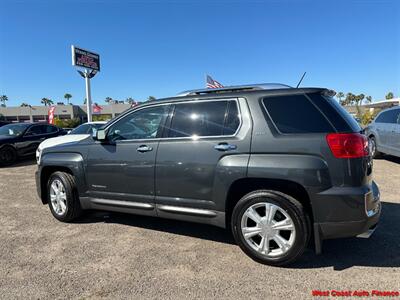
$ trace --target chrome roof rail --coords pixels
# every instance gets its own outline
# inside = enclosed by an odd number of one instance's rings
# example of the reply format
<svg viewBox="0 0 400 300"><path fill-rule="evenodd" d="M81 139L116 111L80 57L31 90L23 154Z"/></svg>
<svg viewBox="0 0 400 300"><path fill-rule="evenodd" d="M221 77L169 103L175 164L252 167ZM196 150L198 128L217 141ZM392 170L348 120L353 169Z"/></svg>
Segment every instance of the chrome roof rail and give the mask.
<svg viewBox="0 0 400 300"><path fill-rule="evenodd" d="M197 95L212 93L219 93L228 92L243 91L266 90L281 89L285 89L292 88L292 87L284 84L276 83L263 83L261 84L240 85L234 86L228 86L221 88L211 88L191 90L184 91L178 94L178 96L182 96Z"/></svg>

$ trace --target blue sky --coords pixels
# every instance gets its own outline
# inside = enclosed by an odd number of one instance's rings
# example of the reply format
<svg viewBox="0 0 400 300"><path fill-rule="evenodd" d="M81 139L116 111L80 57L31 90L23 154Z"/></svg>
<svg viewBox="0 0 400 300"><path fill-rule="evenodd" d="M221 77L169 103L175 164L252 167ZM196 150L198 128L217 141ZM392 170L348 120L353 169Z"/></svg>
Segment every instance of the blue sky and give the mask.
<svg viewBox="0 0 400 300"><path fill-rule="evenodd" d="M382 99L389 90L400 95L400 1L217 1L62 1L22 1L0 0L1 21L0 30L0 94L6 94L9 99L8 106L19 105L23 102L39 104L41 98L46 97L62 102L64 93L68 92L73 95L72 102L80 105L85 97L84 82L71 64L70 44L95 51L101 55L102 70L92 81L92 100L102 103L107 96L121 100L131 97L141 100L150 95L161 97L173 95L183 90L204 87L204 74L209 74L225 85L265 82L280 82L295 86L303 72L308 71L303 86L322 86L345 92L362 93L372 96L374 100Z"/></svg>

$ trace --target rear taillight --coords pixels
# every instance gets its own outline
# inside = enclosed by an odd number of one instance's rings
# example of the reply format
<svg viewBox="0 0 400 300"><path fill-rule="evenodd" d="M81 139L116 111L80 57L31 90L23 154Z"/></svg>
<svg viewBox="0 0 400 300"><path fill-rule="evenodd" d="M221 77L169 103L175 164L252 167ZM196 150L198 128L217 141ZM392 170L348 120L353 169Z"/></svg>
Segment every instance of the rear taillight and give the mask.
<svg viewBox="0 0 400 300"><path fill-rule="evenodd" d="M343 133L331 133L326 136L327 142L333 154L337 158L355 158L364 157L369 155L368 140L366 136L358 133L349 133L351 134Z"/></svg>

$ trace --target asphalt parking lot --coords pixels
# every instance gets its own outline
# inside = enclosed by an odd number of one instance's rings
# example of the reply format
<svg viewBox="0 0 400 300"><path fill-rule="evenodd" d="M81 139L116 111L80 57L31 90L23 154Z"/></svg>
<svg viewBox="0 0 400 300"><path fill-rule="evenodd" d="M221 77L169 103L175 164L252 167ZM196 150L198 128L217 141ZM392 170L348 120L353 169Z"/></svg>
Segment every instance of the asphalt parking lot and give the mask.
<svg viewBox="0 0 400 300"><path fill-rule="evenodd" d="M310 248L296 264L286 268L280 268L265 266L252 261L235 245L231 236L224 230L210 226L153 218L102 212L89 213L77 223L69 224L60 223L51 216L47 206L42 206L36 195L34 176L36 166L33 160L24 161L12 167L0 168L0 298L8 299L21 298L149 298L175 299L182 298L247 298L254 299L265 298L311 298L311 290L400 290L400 159L388 157L374 161L374 177L380 187L383 210L381 222L375 234L369 239L347 239L324 241L323 255L317 257Z"/></svg>

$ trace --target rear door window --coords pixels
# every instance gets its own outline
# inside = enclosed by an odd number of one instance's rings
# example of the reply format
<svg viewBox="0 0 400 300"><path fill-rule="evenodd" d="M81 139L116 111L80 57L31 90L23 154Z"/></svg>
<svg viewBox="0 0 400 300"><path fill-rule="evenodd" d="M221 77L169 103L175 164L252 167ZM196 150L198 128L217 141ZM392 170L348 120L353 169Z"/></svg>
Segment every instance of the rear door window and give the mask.
<svg viewBox="0 0 400 300"><path fill-rule="evenodd" d="M233 135L238 129L240 122L240 118L237 106L236 101L203 101L205 102L184 103L176 104L169 130L168 137L176 138L177 137L191 137L195 136L202 137L207 137L227 135Z"/></svg>
<svg viewBox="0 0 400 300"><path fill-rule="evenodd" d="M262 100L264 106L275 125L280 132L288 134L305 133L320 133L335 132L335 130L326 118L314 104L303 95L284 95L286 96L268 97Z"/></svg>

